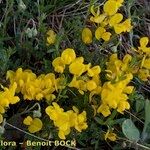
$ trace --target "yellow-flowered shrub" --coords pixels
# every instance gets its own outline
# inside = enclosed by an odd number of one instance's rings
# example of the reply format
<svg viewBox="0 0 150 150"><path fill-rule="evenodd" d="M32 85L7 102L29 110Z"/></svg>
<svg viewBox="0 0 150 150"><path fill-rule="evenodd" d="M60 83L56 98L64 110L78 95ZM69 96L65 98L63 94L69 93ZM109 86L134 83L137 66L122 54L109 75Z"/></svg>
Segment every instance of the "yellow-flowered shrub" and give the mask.
<svg viewBox="0 0 150 150"><path fill-rule="evenodd" d="M103 139L106 141L115 141L123 134L116 134L121 127L117 126L117 131L113 131L113 126L122 122L127 117L118 118L125 113L131 113L125 110L128 110L135 105L138 113L142 115L142 119L144 119L142 109L144 109L143 103L137 103L134 96L136 89L135 79L139 78L144 81L148 81L150 76L150 56L149 37L144 37L140 38L137 48L122 50L124 38L123 33L129 32L133 29L131 18L126 17L121 9L125 1L123 0L105 0L100 7L97 2L93 6L93 2L90 3L90 11L86 14L89 14L83 24L77 24L80 30L80 25L84 25L79 39L75 39L75 44L81 40L88 45L78 44L76 50L72 49L76 46L67 47L66 48L67 43L63 44L61 39L68 37L63 35L66 29L62 30L60 28L62 25L62 19L59 28L58 35L51 29L46 32L45 39L45 48L42 47L38 38L42 35L44 28L41 24L44 20L44 16L40 19L39 17L36 24L33 19L33 30L28 36L25 30L26 37L24 38L24 31L22 32L21 42L23 43L26 38L34 42L33 46L37 44L33 49L36 50L41 46L40 50L42 50L46 52L46 59L41 57L45 55L39 51L39 53L34 61L39 61L38 58L42 58L39 63L44 65L40 71L45 67L47 73L37 74L29 69L18 68L15 70L8 70L6 76L6 83L4 80L4 87L1 83L0 92L0 134L4 132L4 128L6 124L23 132L24 126L30 132L29 135L43 140L55 140L55 138L62 139L62 144L65 139L76 138L81 134L80 145L87 138L86 143L89 139L94 143L99 144L97 141L102 140L100 133L105 133ZM17 111L15 117L21 118L27 116L23 120L23 129L20 129L10 124L13 117L11 115L7 109L13 105ZM125 142L137 143L140 146L137 142L144 140L142 139L145 131L147 130L145 126L141 137L137 135L136 140L130 139ZM88 62L89 59L82 56L81 53L86 57L86 51L94 62ZM98 58L103 50L107 57L102 58ZM136 41L131 41L135 36L130 35L130 41L134 45ZM11 52L11 48L8 48L8 59ZM107 132L103 131L103 126L107 126ZM27 24L27 31L31 30L28 26L29 21ZM8 41L3 38L2 44ZM34 55L34 51L31 52L31 59ZM73 21L71 30L74 29L74 23ZM52 64L47 67L47 61ZM135 119L140 120L136 116L132 115ZM128 5L130 10L130 2L126 2ZM63 51L59 49L63 47L66 47ZM55 59L51 60L46 60L50 57ZM126 14L130 15L129 9ZM58 29L56 24L55 29L56 31ZM32 135L34 133L41 136ZM24 64L20 64L20 66L25 66ZM145 113L147 115L147 106ZM8 16L4 14L4 18ZM10 119L9 123L6 119ZM132 128L137 132L136 128ZM95 135L94 139L90 139ZM41 33L37 34L39 30ZM103 45L101 41L104 41ZM111 53L117 51L117 53ZM124 133L126 137L128 135ZM90 135L90 138L86 137Z"/></svg>
<svg viewBox="0 0 150 150"><path fill-rule="evenodd" d="M79 132L80 132L88 127L86 121L86 113L84 110L83 112L79 114L79 110L75 107L73 107L73 110L71 110L64 112L64 109L60 107L57 103L53 102L53 106L48 106L45 110L47 115L49 115L50 119L54 121L54 124L58 129L59 130L58 135L60 139L66 139L66 137L64 136L68 135L73 127Z"/></svg>
<svg viewBox="0 0 150 150"><path fill-rule="evenodd" d="M133 50L136 52L136 56L138 60L139 64L139 68L137 73L139 78L144 81L147 81L150 76L150 47L147 46L149 42L149 38L147 37L142 37L142 39L141 37L139 41L139 45L136 51L136 49Z"/></svg>
<svg viewBox="0 0 150 150"><path fill-rule="evenodd" d="M96 24L95 35L96 39L98 40L102 39L105 41L109 41L112 35L116 33L116 34L120 34L126 32L130 32L133 27L132 27L130 18L124 20L124 15L118 12L124 1L125 0L107 0L104 4L102 10L99 9L102 9L98 6L91 6L90 11L91 12L90 21ZM92 43L92 31L88 28L84 28L82 32L82 41L86 44L88 44ZM114 32L111 31L113 28Z"/></svg>
<svg viewBox="0 0 150 150"><path fill-rule="evenodd" d="M105 71L107 72L107 76L106 74L108 80L113 80L117 81L121 78L126 74L129 73L133 74L137 72L137 66L136 64L132 64L132 59L133 59L131 55L127 54L124 56L122 60L120 58L119 60L117 54L113 54L109 57L109 61L105 63L107 67Z"/></svg>
<svg viewBox="0 0 150 150"><path fill-rule="evenodd" d="M10 85L9 88L4 88L4 92L1 92L0 99L0 122L2 122L3 118L2 116L5 111L5 107L9 107L9 104L14 104L19 101L19 97L15 96L15 93L23 95L24 100L30 100L40 101L45 100L50 105L44 108L46 113L53 122L53 124L58 130L58 137L65 140L73 128L80 132L88 128L87 114L84 109L80 114L78 108L73 106L72 110L65 111L58 103L52 101L58 100L58 97L63 89L70 88L70 91L74 89L79 92L76 93L81 95L88 94L89 102L94 113L93 115L102 114L105 118L112 114L111 113L113 109L116 109L119 113L123 114L125 110L130 109L130 104L128 100L128 95L132 93L134 88L133 86L128 85L133 78L133 75L138 72L134 70L135 65L132 65L132 56L128 54L125 55L122 60L117 58L117 54L112 54L109 59L106 63L106 70L104 70L107 80L103 83L101 80L101 67L98 65L92 66L91 62L87 64L84 62L84 57L77 57L74 49L67 48L57 57L52 61L52 65L55 71L45 74L37 75L30 70L26 69L19 68L15 71L8 71L7 74L6 79L10 81ZM24 119L23 123L28 126L29 132L34 133L40 131L44 125L40 119L36 117L41 117L41 108L37 112L35 109L34 113L33 118L29 116ZM107 132L107 138L111 140L115 140L115 135ZM95 96L99 99L96 103Z"/></svg>
<svg viewBox="0 0 150 150"><path fill-rule="evenodd" d="M125 110L130 108L130 105L128 101L128 94L131 94L133 91L134 86L126 86L129 84L133 77L132 74L127 74L125 78L125 79L118 81L115 83L111 83L111 81L105 82L103 86L102 85L101 96L101 104L96 112L101 113L106 117L111 114L111 109L116 109L119 113L123 113L124 111Z"/></svg>
<svg viewBox="0 0 150 150"><path fill-rule="evenodd" d="M9 79L11 84L14 84L14 81L17 85L17 89L16 91L17 93L21 92L23 94L24 98L24 99L31 100L38 100L38 101L44 98L45 99L49 101L55 99L55 94L54 96L53 92L58 90L60 88L58 85L58 81L61 79L55 77L55 74L51 73L44 75L46 74L44 74L37 76L30 70L24 70L23 72L22 68L19 68L16 72L10 71L7 72L7 79Z"/></svg>
<svg viewBox="0 0 150 150"><path fill-rule="evenodd" d="M4 87L2 86L3 91L0 91L0 123L4 122L3 121L3 114L5 113L5 109L7 109L11 103L11 105L14 104L15 104L20 101L20 99L17 95L16 97L15 94L17 86L16 82L13 83L13 84L8 87L10 88Z"/></svg>

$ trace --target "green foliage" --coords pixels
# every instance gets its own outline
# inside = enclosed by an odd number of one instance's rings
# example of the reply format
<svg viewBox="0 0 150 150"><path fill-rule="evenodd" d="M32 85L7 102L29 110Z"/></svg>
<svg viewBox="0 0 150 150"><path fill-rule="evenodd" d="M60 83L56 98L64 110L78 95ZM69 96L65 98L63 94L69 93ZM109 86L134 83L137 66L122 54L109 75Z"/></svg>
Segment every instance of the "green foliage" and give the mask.
<svg viewBox="0 0 150 150"><path fill-rule="evenodd" d="M143 140L146 140L150 138L150 116L149 118L150 110L150 101L148 100L146 100L145 103L145 121L143 130L142 134L143 138L142 136Z"/></svg>
<svg viewBox="0 0 150 150"><path fill-rule="evenodd" d="M127 119L123 122L122 126L122 130L125 136L132 141L138 142L140 138L140 133L134 124L131 119Z"/></svg>

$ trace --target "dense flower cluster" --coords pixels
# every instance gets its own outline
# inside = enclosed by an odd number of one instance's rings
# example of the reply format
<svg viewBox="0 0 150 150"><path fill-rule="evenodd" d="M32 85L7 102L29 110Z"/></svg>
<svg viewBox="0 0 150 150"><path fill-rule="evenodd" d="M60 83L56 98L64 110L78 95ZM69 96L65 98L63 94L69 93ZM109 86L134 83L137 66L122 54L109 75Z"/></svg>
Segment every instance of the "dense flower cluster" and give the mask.
<svg viewBox="0 0 150 150"><path fill-rule="evenodd" d="M9 106L9 104L14 104L19 101L19 97L13 95L20 92L25 100L35 100L39 101L45 99L51 104L52 100L53 102L57 96L57 93L67 87L76 89L82 96L85 92L89 94L89 102L93 102L94 95L97 95L99 97L99 101L97 105L91 104L91 109L94 109L95 113L101 113L105 117L110 115L112 109L116 109L118 112L123 114L124 110L129 109L130 105L128 101L128 94L133 93L133 86L128 86L133 77L132 72L129 68L131 61L132 57L128 54L124 56L123 60L118 59L117 54L112 54L106 64L106 76L108 80L102 84L100 75L101 71L100 65L92 66L90 62L89 64L84 64L84 57L77 57L75 52L73 49L67 48L62 52L61 56L54 59L52 63L55 73L42 74L38 76L30 70L23 70L22 68L18 68L16 72L9 70L6 77L10 81L10 85L9 89L4 87L4 92L1 92L0 111L2 115L4 112L4 108ZM58 135L61 139L65 139L70 132L72 127L76 129L76 130L80 132L88 127L86 120L86 112L79 113L79 110L73 106L73 110L64 111L56 102L54 102L49 106L45 110L47 115L49 115L50 119L54 121L54 125L59 129ZM41 120L36 117L41 117L41 115L33 118L29 116L24 120L24 124L28 126L29 132L33 133L37 132L41 130L43 125ZM60 75L57 79L55 74ZM69 80L65 79L66 75ZM2 118L1 114L0 118Z"/></svg>
<svg viewBox="0 0 150 150"><path fill-rule="evenodd" d="M150 47L147 47L147 46L149 42L149 38L147 37L142 37L140 40L140 45L136 51L138 53L137 57L138 55L138 59L140 63L140 67L139 67L140 69L138 71L138 76L141 80L146 81L147 81L150 76Z"/></svg>
<svg viewBox="0 0 150 150"><path fill-rule="evenodd" d="M101 85L100 74L101 70L100 66L96 65L98 66L91 67L91 64L85 64L83 63L84 59L83 57L76 57L76 55L73 49L67 49L62 52L61 57L57 57L53 62L53 66L54 66L56 72L63 73L66 67L66 65L68 65L69 71L73 76L74 74L72 81L67 85L70 87L77 88L80 94L84 94L84 92L90 92L89 98L90 102L95 94L101 96L101 104L98 108L97 112L102 114L106 117L111 114L111 109L117 109L118 112L123 113L124 110L130 108L130 104L127 102L128 96L126 95L132 93L133 89L133 86L126 86L129 84L133 77L132 73L130 73L129 66L130 62L132 58L131 56L127 54L122 61L118 59L116 54L112 54L108 63L107 61L107 76L110 81L104 83L104 85ZM115 83L111 82L115 79ZM66 62L65 60L66 57Z"/></svg>
<svg viewBox="0 0 150 150"><path fill-rule="evenodd" d="M105 82L102 88L101 97L101 104L97 111L100 113L101 113L106 117L111 114L110 110L111 108L116 109L117 109L118 112L123 113L125 109L129 109L130 107L130 105L127 100L128 100L128 98L127 94L131 94L133 90L133 86L127 86L132 79L133 78L132 74L127 74L125 79L119 81L115 83L110 82L112 81Z"/></svg>
<svg viewBox="0 0 150 150"><path fill-rule="evenodd" d="M133 52L135 52L137 53L133 56L126 54L122 60L118 59L118 58L117 54L112 54L109 59L110 60L106 63L107 69L105 70L107 73L107 79L109 80L113 80L117 81L121 78L128 73L130 73L134 76L138 76L141 80L146 81L147 81L150 76L150 47L147 46L149 42L149 38L147 37L142 37L141 39L140 37L139 44L138 48L133 48Z"/></svg>
<svg viewBox="0 0 150 150"><path fill-rule="evenodd" d="M10 81L10 83L12 86L15 82L17 85L16 93L17 91L17 93L21 92L23 95L25 100L41 100L45 98L46 100L50 101L55 99L55 94L54 96L53 92L58 90L58 89L62 88L61 84L62 78L57 78L56 79L55 74L51 73L44 75L46 74L42 74L38 76L37 76L30 70L24 70L23 72L22 68L18 68L16 72L12 71L8 71L7 74L7 79L11 80Z"/></svg>
<svg viewBox="0 0 150 150"><path fill-rule="evenodd" d="M126 109L130 109L130 104L128 101L128 95L132 93L135 88L129 84L135 75L139 76L142 80L146 81L149 76L149 60L150 49L148 46L147 48L148 40L147 36L140 39L140 45L137 50L132 51L137 53L137 57L138 63L133 63L134 56L127 54L121 59L118 58L117 54L112 54L106 63L105 75L107 80L103 83L100 75L101 71L101 67L98 65L92 67L91 63L87 64L84 63L84 57L77 57L75 51L70 48L65 49L62 53L60 57L55 58L52 62L52 66L54 67L54 73L42 74L38 76L30 70L24 70L21 68L19 68L15 71L8 71L6 77L10 82L9 88L2 87L3 91L0 92L0 122L4 121L2 116L5 112L5 108L9 107L9 104L14 104L19 101L19 97L14 94L20 92L25 100L35 100L39 101L45 99L50 105L45 109L46 113L54 123L54 124L58 129L58 135L61 139L65 139L68 134L70 133L72 128L74 128L80 132L88 127L87 123L86 112L79 113L79 110L73 106L73 110L64 111L56 102L51 103L56 98L59 91L66 88L72 88L76 89L82 95L88 92L89 96L89 101L91 104L91 109L94 109L94 116L97 113L101 113L104 117L108 117L113 109L116 109L119 113L123 114ZM32 117L28 116L24 121L24 124L28 126L29 132L33 133L37 132L41 130L43 125L42 121L38 117L42 116L36 116ZM93 105L94 95L98 95L96 97L99 97L99 101ZM144 74L145 69L148 73Z"/></svg>
<svg viewBox="0 0 150 150"><path fill-rule="evenodd" d="M84 58L82 57L76 57L75 51L73 49L69 49L69 48L62 52L61 57L57 57L52 63L54 67L54 70L59 73L63 73L65 69L69 68L69 73L73 75L72 81L68 84L69 87L73 87L77 89L82 94L84 94L84 92L89 91L92 93L96 91L99 91L100 87L100 84L99 75L101 71L101 69L98 65L93 67L92 68L91 63L87 64L84 64Z"/></svg>
<svg viewBox="0 0 150 150"><path fill-rule="evenodd" d="M50 118L50 119L54 121L54 124L58 129L59 130L58 135L61 139L65 139L66 138L65 136L69 134L71 130L69 129L74 127L78 132L80 132L88 127L86 121L86 113L84 110L83 112L79 114L79 110L75 107L73 107L73 110L71 110L64 112L64 109L60 107L57 103L53 102L53 106L48 106L45 110L47 115L48 114Z"/></svg>
<svg viewBox="0 0 150 150"><path fill-rule="evenodd" d="M91 11L92 16L90 17L90 21L94 23L96 23L97 28L95 31L95 36L97 40L103 39L105 41L109 41L111 36L113 33L110 32L111 29L115 29L114 30L116 34L120 34L124 32L130 32L131 28L132 30L131 19L129 18L125 20L124 19L123 15L120 13L118 11L124 1L125 0L107 0L103 6L103 13L101 13L99 5L95 7L94 5L92 6L90 11ZM82 39L84 43L88 44L92 43L92 33L90 29L88 28L84 28L82 34ZM109 32L108 30L109 28Z"/></svg>
<svg viewBox="0 0 150 150"><path fill-rule="evenodd" d="M128 54L125 55L123 59L123 60L118 59L118 58L117 54L113 54L109 57L109 61L106 63L107 69L105 71L107 72L107 76L106 74L108 80L113 80L117 81L121 78L126 74L128 73L132 73L135 69L136 68L133 66L131 66L132 56ZM132 69L133 67L134 69Z"/></svg>
<svg viewBox="0 0 150 150"><path fill-rule="evenodd" d="M2 85L3 91L0 91L0 123L2 123L3 119L2 113L3 114L5 113L5 109L9 107L10 104L15 104L21 99L17 96L15 96L15 94L17 86L16 82L13 83L13 84L8 87L10 88L3 87Z"/></svg>

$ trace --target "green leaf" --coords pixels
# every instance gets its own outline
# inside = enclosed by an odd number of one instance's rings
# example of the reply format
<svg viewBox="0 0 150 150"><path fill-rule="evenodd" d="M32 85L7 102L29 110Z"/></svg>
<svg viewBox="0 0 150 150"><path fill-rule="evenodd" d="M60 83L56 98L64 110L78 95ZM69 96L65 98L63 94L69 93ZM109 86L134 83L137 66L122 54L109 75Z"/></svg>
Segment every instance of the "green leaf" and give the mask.
<svg viewBox="0 0 150 150"><path fill-rule="evenodd" d="M147 130L149 126L150 122L150 115L149 117L150 113L150 101L147 99L145 102L145 122L142 134L142 139L145 140L146 139L148 135Z"/></svg>
<svg viewBox="0 0 150 150"><path fill-rule="evenodd" d="M111 120L109 123L110 127L111 126L118 124L122 124L123 121L127 119L124 118L120 118L120 119Z"/></svg>
<svg viewBox="0 0 150 150"><path fill-rule="evenodd" d="M141 100L137 100L136 103L136 112L140 112L144 107L144 100L140 99Z"/></svg>
<svg viewBox="0 0 150 150"><path fill-rule="evenodd" d="M149 117L150 113L150 101L147 99L145 103L145 126L143 127L147 128L147 127L150 122L150 115ZM146 130L146 129L145 128L145 130Z"/></svg>
<svg viewBox="0 0 150 150"><path fill-rule="evenodd" d="M95 121L101 125L105 124L104 123L104 121L100 118L98 117L93 118L95 119Z"/></svg>
<svg viewBox="0 0 150 150"><path fill-rule="evenodd" d="M122 130L125 136L129 139L136 142L140 139L140 132L139 131L134 124L131 119L127 119L123 122L122 126Z"/></svg>

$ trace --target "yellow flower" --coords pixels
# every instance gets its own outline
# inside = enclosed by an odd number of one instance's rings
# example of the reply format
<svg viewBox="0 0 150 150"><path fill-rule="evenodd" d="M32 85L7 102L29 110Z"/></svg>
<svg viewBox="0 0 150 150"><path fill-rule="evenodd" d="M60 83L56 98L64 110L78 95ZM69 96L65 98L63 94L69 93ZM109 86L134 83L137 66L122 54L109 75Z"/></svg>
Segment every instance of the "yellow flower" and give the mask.
<svg viewBox="0 0 150 150"><path fill-rule="evenodd" d="M64 72L65 66L64 62L61 57L58 57L54 59L52 63L53 66L55 71L59 73L63 73Z"/></svg>
<svg viewBox="0 0 150 150"><path fill-rule="evenodd" d="M100 38L101 38L103 33L106 32L105 28L101 27L100 27L96 29L95 34L96 39L100 40Z"/></svg>
<svg viewBox="0 0 150 150"><path fill-rule="evenodd" d="M138 76L141 80L146 81L148 80L148 77L150 77L150 71L147 69L140 69L138 73Z"/></svg>
<svg viewBox="0 0 150 150"><path fill-rule="evenodd" d="M68 86L71 87L77 88L79 92L79 93L83 95L84 93L85 90L86 92L86 82L82 80L77 80L77 78L75 75L72 80L69 84Z"/></svg>
<svg viewBox="0 0 150 150"><path fill-rule="evenodd" d="M30 116L28 116L24 119L23 123L26 125L31 125L31 124L33 120Z"/></svg>
<svg viewBox="0 0 150 150"><path fill-rule="evenodd" d="M3 107L8 107L10 103L11 104L15 104L16 103L20 100L18 96L15 96L15 92L17 87L17 84L15 83L8 88L5 87L3 92L2 90L0 93L0 105Z"/></svg>
<svg viewBox="0 0 150 150"><path fill-rule="evenodd" d="M106 15L104 14L100 14L99 6L97 9L97 13L96 11L95 13L94 6L95 5L91 6L90 10L93 16L90 17L90 19L91 21L96 23L100 23L105 19Z"/></svg>
<svg viewBox="0 0 150 150"><path fill-rule="evenodd" d="M121 60L118 59L117 54L112 54L109 59L109 62L106 63L107 67L106 73L107 72L108 73L107 76L108 79L111 80L116 78L117 80L119 76L120 77L122 73L121 69L120 69L122 64Z"/></svg>
<svg viewBox="0 0 150 150"><path fill-rule="evenodd" d="M87 85L86 83L87 87L87 90L91 91L97 88L97 87L96 83L92 80L87 81Z"/></svg>
<svg viewBox="0 0 150 150"><path fill-rule="evenodd" d="M28 129L30 133L34 133L40 131L41 130L43 125L42 121L38 118L32 118L29 116L25 118L23 122L24 124L29 126Z"/></svg>
<svg viewBox="0 0 150 150"><path fill-rule="evenodd" d="M121 34L122 33L124 29L122 28L124 28L122 24L120 23L121 24L116 24L114 27L114 29L116 34Z"/></svg>
<svg viewBox="0 0 150 150"><path fill-rule="evenodd" d="M100 40L101 38L105 41L109 41L110 39L111 33L110 32L106 32L106 30L102 27L98 27L95 32L95 36L97 40Z"/></svg>
<svg viewBox="0 0 150 150"><path fill-rule="evenodd" d="M128 95L126 94L129 94L133 92L133 87L131 86L127 86L127 84L131 81L133 77L132 74L127 74L125 79L118 81L117 82L112 84L111 82L105 82L102 88L101 97L102 102L102 106L100 106L99 111L100 112L104 115L106 116L109 115L108 107L115 109L117 109L118 112L123 113L123 112L125 109L129 109L130 107L129 103L127 102L128 98ZM106 111L107 113L105 114L105 110L106 110L108 111ZM104 107L103 105L104 103ZM107 107L107 109L105 108Z"/></svg>
<svg viewBox="0 0 150 150"><path fill-rule="evenodd" d="M123 17L123 15L121 13L117 13L111 17L109 21L109 24L110 26L114 26L122 21Z"/></svg>
<svg viewBox="0 0 150 150"><path fill-rule="evenodd" d="M124 114L122 113L126 110L124 109L130 109L130 104L126 101L121 101L118 105L117 111L119 111L117 112Z"/></svg>
<svg viewBox="0 0 150 150"><path fill-rule="evenodd" d="M84 66L83 61L82 63L80 59L75 59L75 61L70 64L69 67L69 72L74 75L78 76L82 75L85 71L85 64Z"/></svg>
<svg viewBox="0 0 150 150"><path fill-rule="evenodd" d="M142 47L146 47L148 45L149 39L148 37L142 37L140 40L140 46Z"/></svg>
<svg viewBox="0 0 150 150"><path fill-rule="evenodd" d="M36 96L36 100L41 100L44 96L42 93L38 93Z"/></svg>
<svg viewBox="0 0 150 150"><path fill-rule="evenodd" d="M108 106L105 104L101 104L99 108L97 109L97 113L102 113L104 117L106 117L110 115L111 113L109 106Z"/></svg>
<svg viewBox="0 0 150 150"><path fill-rule="evenodd" d="M109 80L115 79L115 81L119 80L119 78L123 76L127 73L133 73L134 70L135 72L134 66L130 66L130 63L132 59L132 58L133 57L128 54L125 55L123 59L124 60L119 60L117 56L117 54L112 54L109 59L109 62L106 63L107 67L107 70L105 70L107 73L107 75L106 75Z"/></svg>
<svg viewBox="0 0 150 150"><path fill-rule="evenodd" d="M101 14L97 16L91 16L90 19L92 22L98 23L102 23L106 17L106 15L105 14Z"/></svg>
<svg viewBox="0 0 150 150"><path fill-rule="evenodd" d="M63 61L64 64L68 65L75 60L76 56L75 51L72 49L68 48L66 49L62 52L61 57Z"/></svg>
<svg viewBox="0 0 150 150"><path fill-rule="evenodd" d="M53 104L52 102L53 106L48 106L45 110L47 115L48 114L51 120L52 119L54 122L54 124L57 128L58 126L59 131L58 135L60 139L64 139L67 137L64 137L70 133L70 128L69 119L70 119L68 114L64 112L65 111L61 108L60 107L57 103L53 102Z"/></svg>
<svg viewBox="0 0 150 150"><path fill-rule="evenodd" d="M47 45L50 45L55 43L56 39L56 34L53 30L49 30L47 33Z"/></svg>
<svg viewBox="0 0 150 150"><path fill-rule="evenodd" d="M0 104L0 125L3 121L3 118L2 114L6 113L5 112L4 106L3 108Z"/></svg>
<svg viewBox="0 0 150 150"><path fill-rule="evenodd" d="M111 1L115 1L117 6L117 7L121 7L123 2L125 1L123 0L108 0Z"/></svg>
<svg viewBox="0 0 150 150"><path fill-rule="evenodd" d="M105 140L109 139L111 141L116 141L117 139L117 135L111 131L109 130L108 130L105 135Z"/></svg>
<svg viewBox="0 0 150 150"><path fill-rule="evenodd" d="M30 70L24 70L23 72L22 68L18 68L16 71L16 72L11 71L7 71L7 74L6 79L9 79L12 86L13 85L15 81L17 84L16 94L17 93L18 93L22 91L22 87L23 88L25 83L30 80L31 81L35 80L36 78L36 74L35 74Z"/></svg>
<svg viewBox="0 0 150 150"><path fill-rule="evenodd" d="M56 74L50 73L46 74L42 74L37 77L31 70L24 70L23 72L22 68L18 68L16 72L10 71L8 71L7 76L9 80L10 78L11 86L9 87L13 87L17 82L17 87L15 91L16 93L21 92L24 98L24 99L31 100L41 100L45 98L45 99L50 101L55 99L55 95L51 93L53 93L53 92L58 90L58 89L62 88L61 80L58 77L56 80L55 75ZM6 99L5 102L7 102ZM62 65L61 63L60 65ZM23 84L20 84L21 83Z"/></svg>
<svg viewBox="0 0 150 150"><path fill-rule="evenodd" d="M57 103L53 102L53 106L48 106L45 110L47 115L48 114L51 120L52 119L54 121L54 125L58 128L59 132L58 130L58 135L60 139L66 139L66 134L67 136L70 132L72 127L73 127L80 132L84 129L88 128L87 127L86 120L86 112L84 111L80 114L79 115L79 110L75 107L73 107L73 110L71 110L64 112L65 111L61 108L60 107Z"/></svg>
<svg viewBox="0 0 150 150"><path fill-rule="evenodd" d="M131 19L129 18L127 19L122 23L124 27L124 32L130 32L133 27L131 24Z"/></svg>
<svg viewBox="0 0 150 150"><path fill-rule="evenodd" d="M24 99L31 100L33 100L37 98L35 97L39 94L40 91L41 93L40 87L39 89L38 85L36 81L32 82L34 81L27 81L25 85L22 89L22 93L24 97ZM37 100L41 100L39 99L37 99ZM36 97L38 98L40 97ZM42 97L43 99L43 96Z"/></svg>
<svg viewBox="0 0 150 150"><path fill-rule="evenodd" d="M52 101L57 98L56 97L54 94L47 94L45 97L45 99L49 102L50 101Z"/></svg>
<svg viewBox="0 0 150 150"><path fill-rule="evenodd" d="M124 57L122 63L123 61L121 68L121 70L127 72L129 70L130 70L129 62L130 63L132 59L132 56L128 54L127 53ZM132 71L132 70L131 69L131 71Z"/></svg>
<svg viewBox="0 0 150 150"><path fill-rule="evenodd" d="M119 34L123 32L130 32L133 27L131 24L131 19L126 19L124 22L114 25L114 29L116 34Z"/></svg>
<svg viewBox="0 0 150 150"><path fill-rule="evenodd" d="M86 120L86 113L84 110L81 114L77 114L77 118L75 118L75 129L80 132L83 130L85 130L88 126L86 122L87 118Z"/></svg>
<svg viewBox="0 0 150 150"><path fill-rule="evenodd" d="M68 86L71 87L79 88L79 84L77 80L77 77L75 75L72 80L69 84Z"/></svg>
<svg viewBox="0 0 150 150"><path fill-rule="evenodd" d="M108 0L104 5L103 9L106 14L110 16L114 15L117 11L118 11L119 7L116 2L115 0Z"/></svg>
<svg viewBox="0 0 150 150"><path fill-rule="evenodd" d="M148 45L149 39L148 37L142 37L140 40L140 46L142 47L146 47Z"/></svg>
<svg viewBox="0 0 150 150"><path fill-rule="evenodd" d="M53 106L48 106L45 110L46 114L49 115L50 119L55 120L59 117L58 116L57 113L61 113L64 111L61 107L60 109L60 106L55 102L52 103ZM56 113L54 112L58 112Z"/></svg>
<svg viewBox="0 0 150 150"><path fill-rule="evenodd" d="M22 68L18 68L16 72L16 73L12 71L11 70L7 71L6 79L9 79L11 84L13 84L15 81L17 83L17 87L16 92L19 93L21 89L22 85L23 87L24 81L21 79L23 78L22 75Z"/></svg>
<svg viewBox="0 0 150 150"><path fill-rule="evenodd" d="M145 60L143 64L143 67L147 69L150 69L150 58L146 59Z"/></svg>
<svg viewBox="0 0 150 150"><path fill-rule="evenodd" d="M90 29L88 28L84 28L82 31L82 40L85 44L89 44L92 43L92 33Z"/></svg>
<svg viewBox="0 0 150 150"><path fill-rule="evenodd" d="M0 125L3 121L3 117L0 113Z"/></svg>
<svg viewBox="0 0 150 150"><path fill-rule="evenodd" d="M67 128L67 130L59 130L58 135L60 139L65 140L66 139L65 135L66 137L70 132L70 128Z"/></svg>
<svg viewBox="0 0 150 150"><path fill-rule="evenodd" d="M88 68L87 70L88 72L87 71L88 76L92 77L95 76L99 75L101 71L100 65L99 67L98 65L91 68Z"/></svg>
<svg viewBox="0 0 150 150"><path fill-rule="evenodd" d="M140 38L140 47L138 47L139 51L143 51L142 52L147 54L148 56L150 53L150 47L147 47L147 46L149 42L149 38L147 37L144 37Z"/></svg>
<svg viewBox="0 0 150 150"><path fill-rule="evenodd" d="M110 32L107 32L103 33L101 38L105 41L109 41L110 39L111 33Z"/></svg>

